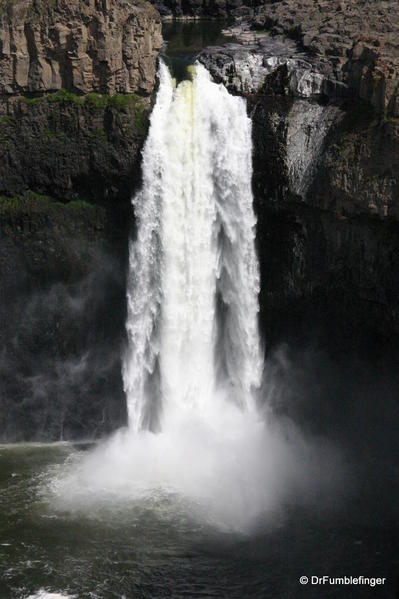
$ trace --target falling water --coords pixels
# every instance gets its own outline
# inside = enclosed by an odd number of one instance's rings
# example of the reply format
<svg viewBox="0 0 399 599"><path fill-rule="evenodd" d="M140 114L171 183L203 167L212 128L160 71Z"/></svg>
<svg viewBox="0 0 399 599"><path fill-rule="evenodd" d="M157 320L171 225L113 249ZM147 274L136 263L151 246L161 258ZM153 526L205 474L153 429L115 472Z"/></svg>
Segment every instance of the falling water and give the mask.
<svg viewBox="0 0 399 599"><path fill-rule="evenodd" d="M51 491L58 508L95 514L97 507L111 509L123 505L134 520L151 507L156 518L189 518L227 529L246 531L279 508L286 497L314 494L313 479L322 480L326 469L313 461L314 451L295 428L263 414L257 402L263 371L263 359L258 330L259 271L255 249L255 222L251 184L251 125L243 99L231 96L223 86L215 84L201 64L192 68L192 79L176 86L166 66L160 64L160 85L143 154L143 189L133 198L137 233L130 247L127 332L129 344L124 358L123 375L128 404L129 426L83 456L72 456L68 467L51 477Z"/></svg>
<svg viewBox="0 0 399 599"><path fill-rule="evenodd" d="M133 200L137 224L137 235L130 248L127 327L129 346L124 363L124 381L128 402L130 428L136 432L142 429L167 426L169 416L178 411L201 413L212 411L218 399L227 397L246 411L255 409L254 395L260 384L262 372L262 359L257 325L259 277L254 241L255 220L251 187L252 165L251 120L247 117L244 99L230 96L223 85L215 84L204 67L197 64L192 70L192 81L184 81L176 87L167 67L160 64L160 85L143 154L143 187Z"/></svg>

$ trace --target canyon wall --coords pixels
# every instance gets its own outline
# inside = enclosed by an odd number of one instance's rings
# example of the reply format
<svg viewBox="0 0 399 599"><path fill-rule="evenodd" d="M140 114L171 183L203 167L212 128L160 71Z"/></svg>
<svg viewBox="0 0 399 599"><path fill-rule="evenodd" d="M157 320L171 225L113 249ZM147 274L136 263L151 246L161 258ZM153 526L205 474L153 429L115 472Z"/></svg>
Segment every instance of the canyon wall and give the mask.
<svg viewBox="0 0 399 599"><path fill-rule="evenodd" d="M254 154L254 188L258 219L258 242L262 276L261 299L261 319L269 350L282 342L304 347L313 345L343 358L351 353L376 360L399 360L399 121L397 115L397 94L399 59L397 39L399 12L395 3L335 2L312 1L299 3L284 0L263 5L256 10L252 22L233 25L228 32L234 43L204 51L200 58L216 80L223 82L232 92L245 96L253 122ZM361 22L367 22L367 30L361 27Z"/></svg>
<svg viewBox="0 0 399 599"><path fill-rule="evenodd" d="M140 177L140 151L146 135L155 81L157 55L162 41L160 16L149 3L139 0L5 1L0 3L0 338L2 350L0 360L0 440L51 440L98 437L126 422L126 408L120 373L120 357L124 341L126 263L131 220L130 199Z"/></svg>

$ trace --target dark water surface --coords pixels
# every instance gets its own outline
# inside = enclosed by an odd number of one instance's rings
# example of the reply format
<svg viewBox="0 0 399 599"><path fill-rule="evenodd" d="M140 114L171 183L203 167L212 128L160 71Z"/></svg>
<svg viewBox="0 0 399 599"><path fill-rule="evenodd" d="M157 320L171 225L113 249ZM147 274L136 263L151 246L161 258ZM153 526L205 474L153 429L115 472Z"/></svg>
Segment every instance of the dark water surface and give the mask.
<svg viewBox="0 0 399 599"><path fill-rule="evenodd" d="M88 599L186 597L266 598L327 597L393 597L394 593L398 524L375 513L364 504L359 506L359 513L351 504L349 516L343 506L338 513L323 514L321 510L289 510L269 524L269 528L249 536L224 532L198 523L162 502L156 508L144 505L111 511L80 514L61 512L45 500L41 491L48 477L49 468L66 461L70 454L82 450L65 445L61 446L39 446L1 447L0 452L0 567L1 571L0 594L1 599L20 599L43 590ZM388 577L385 587L300 587L299 576L355 576Z"/></svg>
<svg viewBox="0 0 399 599"><path fill-rule="evenodd" d="M224 43L234 41L231 37L228 38L222 35L222 30L232 23L227 20L207 20L193 21L181 21L167 22L163 24L163 37L165 41L161 56L169 67L174 77L179 81L185 78L187 66L194 63L196 57L201 50L208 46L223 45Z"/></svg>

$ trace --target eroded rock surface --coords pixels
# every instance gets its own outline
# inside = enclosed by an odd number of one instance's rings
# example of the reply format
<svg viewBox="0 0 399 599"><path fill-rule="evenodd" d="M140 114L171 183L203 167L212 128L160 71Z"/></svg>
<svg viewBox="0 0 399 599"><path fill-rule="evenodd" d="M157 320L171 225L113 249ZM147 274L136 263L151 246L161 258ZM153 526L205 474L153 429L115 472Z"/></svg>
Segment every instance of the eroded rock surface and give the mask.
<svg viewBox="0 0 399 599"><path fill-rule="evenodd" d="M347 89L318 71L311 58L299 50L295 42L280 37L274 38L267 35L243 44L227 44L222 47L207 48L198 58L208 69L216 81L220 81L233 93L248 96L251 113L253 117L270 95L290 98L282 114L279 109L265 116L271 128L275 128L276 136L284 150L284 163L288 176L287 181L291 192L305 199L307 191L312 182L317 166L321 159L327 135L333 123L338 121L343 115L338 106ZM330 97L335 102L327 106ZM263 123L255 126L265 128Z"/></svg>
<svg viewBox="0 0 399 599"><path fill-rule="evenodd" d="M237 24L228 31L239 42L205 50L200 57L217 81L223 82L231 92L246 97L253 125L253 184L258 221L257 236L261 273L261 320L266 339L271 346L284 341L299 346L316 344L338 354L354 352L378 360L388 348L392 357L399 355L399 149L398 120L395 115L394 95L388 95L399 81L393 71L391 88L385 86L380 71L361 71L360 79L353 78L353 72L364 67L362 54L358 62L354 61L355 34L364 35L359 23L352 30L353 38L343 39L348 33L339 18L333 19L334 12L343 10L335 2L275 2L259 8L259 15L274 15L274 20L264 18L255 22L264 30L254 29L248 24ZM331 31L318 49L309 46L305 33L323 12L331 27L342 27L342 44L334 51ZM378 95L379 84L388 92L385 96ZM381 61L388 50L379 49Z"/></svg>
<svg viewBox="0 0 399 599"><path fill-rule="evenodd" d="M161 43L161 27L159 14L149 3L142 0L57 0L53 2L46 0L2 0L0 7L0 94L11 94L47 92L63 88L82 93L97 91L111 94L116 92L150 94L153 88L155 79L155 62Z"/></svg>
<svg viewBox="0 0 399 599"><path fill-rule="evenodd" d="M256 9L253 23L253 27L269 29L273 35L285 34L299 41L302 47L317 59L320 71L324 74L348 85L360 98L369 103L377 110L395 116L399 116L399 90L398 86L399 68L399 4L395 1L372 2L365 0L304 0L300 2L296 0L281 0L276 2L266 3Z"/></svg>
<svg viewBox="0 0 399 599"><path fill-rule="evenodd" d="M230 44L220 47L211 47L202 52L199 59L210 71L215 80L222 82L230 90L236 93L265 93L268 87L275 89L277 84L282 83L282 74L284 78L284 84L289 92L300 98L311 98L336 89L336 83L323 75L312 63L309 56L299 51L295 43L287 39L265 36L258 38L257 43ZM280 74L279 81L276 81L276 73Z"/></svg>

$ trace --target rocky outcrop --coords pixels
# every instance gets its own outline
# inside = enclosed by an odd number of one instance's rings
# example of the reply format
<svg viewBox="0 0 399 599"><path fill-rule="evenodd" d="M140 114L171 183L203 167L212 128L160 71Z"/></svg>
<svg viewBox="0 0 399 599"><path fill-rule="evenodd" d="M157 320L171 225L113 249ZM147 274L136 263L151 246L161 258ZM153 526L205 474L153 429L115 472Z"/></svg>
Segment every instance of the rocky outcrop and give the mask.
<svg viewBox="0 0 399 599"><path fill-rule="evenodd" d="M318 97L324 94L344 95L346 90L337 81L324 76L312 62L311 57L299 51L295 43L280 37L272 38L267 35L257 37L256 43L250 43L241 44L233 43L220 47L211 47L202 52L199 59L210 71L215 80L222 82L232 93L253 94L275 92L284 85L287 92L298 98L311 98Z"/></svg>
<svg viewBox="0 0 399 599"><path fill-rule="evenodd" d="M373 2L362 0L343 1L339 0L306 0L299 2L295 0L281 0L274 2L266 3L257 8L252 23L255 28L268 28L272 35L284 34L299 41L302 47L317 61L319 70L325 75L333 78L348 86L350 90L378 111L395 117L399 117L399 5L396 1Z"/></svg>
<svg viewBox="0 0 399 599"><path fill-rule="evenodd" d="M0 94L18 94L52 92L62 88L81 93L95 91L112 94L116 92L150 94L154 86L156 57L162 41L159 15L148 2L141 0L106 0L102 2L77 0L15 0L11 2L4 0L0 6Z"/></svg>
<svg viewBox="0 0 399 599"><path fill-rule="evenodd" d="M284 149L281 156L287 176L288 191L307 203L342 215L365 214L397 219L399 211L398 173L399 140L397 119L384 112L380 113L367 103L352 97L349 84L341 81L342 75L323 69L318 57L305 52L294 42L279 35L272 37L265 33L250 37L248 28L240 28L245 37L243 44L231 43L224 46L206 49L199 57L217 81L221 81L231 92L245 95L248 99L252 117L262 131L273 128L278 132L280 147ZM265 104L273 107L265 111ZM284 198L279 194L280 203Z"/></svg>
<svg viewBox="0 0 399 599"><path fill-rule="evenodd" d="M263 131L266 126L274 129L279 140L280 147L284 149L282 158L287 177L287 183L290 193L306 198L306 192L311 184L322 155L328 133L332 125L342 117L342 112L339 107L345 94L345 89L336 81L328 78L318 71L311 58L298 50L295 43L282 38L273 38L263 35L258 38L255 44L251 41L245 45L233 44L206 49L198 58L207 67L216 81L220 81L233 93L238 93L247 96L253 120L257 121L256 115L259 111L267 121L267 125L261 120L258 125ZM286 101L273 101L274 111L266 114L262 105L266 98L286 98Z"/></svg>

